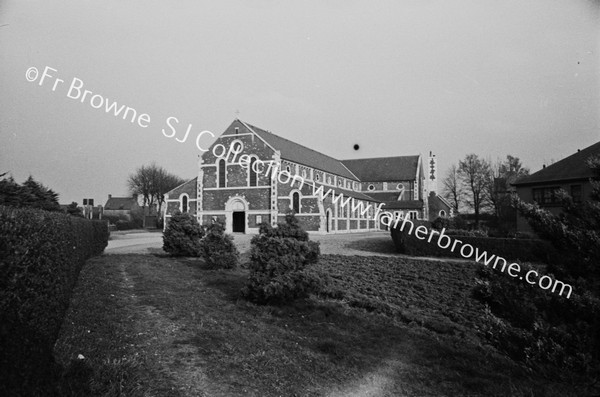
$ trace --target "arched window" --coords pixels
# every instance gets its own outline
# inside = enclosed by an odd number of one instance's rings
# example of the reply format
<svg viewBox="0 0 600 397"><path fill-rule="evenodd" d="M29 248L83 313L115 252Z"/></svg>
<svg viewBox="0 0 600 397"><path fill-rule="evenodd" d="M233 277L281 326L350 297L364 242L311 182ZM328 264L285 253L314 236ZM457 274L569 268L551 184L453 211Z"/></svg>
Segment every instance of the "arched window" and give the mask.
<svg viewBox="0 0 600 397"><path fill-rule="evenodd" d="M255 157L251 157L249 167L249 186L257 186L257 174L253 166L256 162L257 159Z"/></svg>
<svg viewBox="0 0 600 397"><path fill-rule="evenodd" d="M224 159L219 160L218 173L218 187L221 188L221 187L225 187L226 167L226 163Z"/></svg>
<svg viewBox="0 0 600 397"><path fill-rule="evenodd" d="M188 212L188 197L187 195L183 195L181 199L181 212L184 213Z"/></svg>
<svg viewBox="0 0 600 397"><path fill-rule="evenodd" d="M439 215L440 217L445 218L446 216L446 212L444 210L440 210Z"/></svg>
<svg viewBox="0 0 600 397"><path fill-rule="evenodd" d="M298 192L294 192L292 196L292 208L295 213L300 213L300 196Z"/></svg>

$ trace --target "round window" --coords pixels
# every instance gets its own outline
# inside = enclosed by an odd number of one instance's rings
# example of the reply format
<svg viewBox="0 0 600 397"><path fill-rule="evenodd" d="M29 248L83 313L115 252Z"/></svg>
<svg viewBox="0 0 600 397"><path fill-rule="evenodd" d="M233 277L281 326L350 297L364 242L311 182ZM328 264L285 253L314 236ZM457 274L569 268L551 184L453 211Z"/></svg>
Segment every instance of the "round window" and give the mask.
<svg viewBox="0 0 600 397"><path fill-rule="evenodd" d="M373 191L375 188L373 184L371 184L368 186L368 190L370 191Z"/></svg>

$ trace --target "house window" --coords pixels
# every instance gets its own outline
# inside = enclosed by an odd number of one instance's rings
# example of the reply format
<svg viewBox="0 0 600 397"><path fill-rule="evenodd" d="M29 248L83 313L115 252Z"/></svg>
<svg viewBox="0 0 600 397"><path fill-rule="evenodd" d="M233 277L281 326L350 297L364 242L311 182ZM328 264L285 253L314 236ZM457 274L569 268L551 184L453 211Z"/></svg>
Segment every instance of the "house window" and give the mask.
<svg viewBox="0 0 600 397"><path fill-rule="evenodd" d="M226 167L226 163L224 159L219 160L218 175L218 188L225 187Z"/></svg>
<svg viewBox="0 0 600 397"><path fill-rule="evenodd" d="M291 171L291 169L289 165L287 167L286 165L286 170L289 174Z"/></svg>
<svg viewBox="0 0 600 397"><path fill-rule="evenodd" d="M418 219L418 213L415 211L410 211L410 219Z"/></svg>
<svg viewBox="0 0 600 397"><path fill-rule="evenodd" d="M387 190L388 188L388 184L389 183L385 182L383 184L383 190Z"/></svg>
<svg viewBox="0 0 600 397"><path fill-rule="evenodd" d="M307 175L307 173L305 169L303 169L302 172L302 178L306 179Z"/></svg>
<svg viewBox="0 0 600 397"><path fill-rule="evenodd" d="M439 212L439 216L443 218L447 217L446 216L446 212L444 210L440 210Z"/></svg>
<svg viewBox="0 0 600 397"><path fill-rule="evenodd" d="M320 175L317 173L316 172L315 177L316 181L319 181L320 179Z"/></svg>
<svg viewBox="0 0 600 397"><path fill-rule="evenodd" d="M181 199L181 212L184 213L188 212L188 196L184 195Z"/></svg>
<svg viewBox="0 0 600 397"><path fill-rule="evenodd" d="M369 184L371 185L368 185L368 190L371 191L375 190L375 186L373 184Z"/></svg>
<svg viewBox="0 0 600 397"><path fill-rule="evenodd" d="M573 200L573 202L577 203L581 203L582 199L582 186L580 185L571 185L570 190L571 190L570 194Z"/></svg>
<svg viewBox="0 0 600 397"><path fill-rule="evenodd" d="M254 169L253 165L258 160L254 157L251 157L249 167L249 186L257 186L257 173Z"/></svg>
<svg viewBox="0 0 600 397"><path fill-rule="evenodd" d="M262 216L260 215L256 215L256 223L257 225L261 223L262 223Z"/></svg>
<svg viewBox="0 0 600 397"><path fill-rule="evenodd" d="M342 187L343 182L344 181L340 179L339 181L338 179L338 186Z"/></svg>
<svg viewBox="0 0 600 397"><path fill-rule="evenodd" d="M556 195L556 194L560 188L558 187L546 187L542 188L533 188L532 191L533 200L541 205L552 205L559 204L560 201Z"/></svg>
<svg viewBox="0 0 600 397"><path fill-rule="evenodd" d="M300 213L300 196L298 192L294 192L292 196L292 205L294 213Z"/></svg>

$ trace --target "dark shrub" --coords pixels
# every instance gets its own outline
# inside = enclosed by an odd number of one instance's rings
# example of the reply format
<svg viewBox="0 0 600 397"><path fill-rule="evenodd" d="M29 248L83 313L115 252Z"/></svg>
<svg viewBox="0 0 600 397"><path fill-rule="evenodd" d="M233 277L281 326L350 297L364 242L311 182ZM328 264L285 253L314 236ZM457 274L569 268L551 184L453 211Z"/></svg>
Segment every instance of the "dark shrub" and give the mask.
<svg viewBox="0 0 600 397"><path fill-rule="evenodd" d="M163 235L163 250L174 256L189 256L196 257L201 255L200 239L203 237L204 232L195 217L187 213L176 212L169 220Z"/></svg>
<svg viewBox="0 0 600 397"><path fill-rule="evenodd" d="M115 224L117 230L128 230L137 229L141 228L141 226L137 221L117 220Z"/></svg>
<svg viewBox="0 0 600 397"><path fill-rule="evenodd" d="M433 229L440 230L443 228L449 229L450 227L450 220L447 218L438 217L432 222L431 226Z"/></svg>
<svg viewBox="0 0 600 397"><path fill-rule="evenodd" d="M0 371L2 378L0 385L0 395L51 395L58 368L53 359L52 352L80 271L86 259L102 253L108 242L108 230L106 222L86 220L61 213L27 208L18 209L0 206L0 298Z"/></svg>
<svg viewBox="0 0 600 397"><path fill-rule="evenodd" d="M543 290L537 286L521 282L483 266L478 272L480 278L473 290L473 296L490 307L490 312L486 314L486 326L483 330L484 334L492 343L515 359L524 361L529 364L543 363L570 370L583 375L600 369L598 358L600 347L597 336L600 331L600 301L590 294L579 295L573 294L569 299ZM532 268L522 263L522 271L526 272ZM572 289L576 292L584 290L575 284Z"/></svg>
<svg viewBox="0 0 600 397"><path fill-rule="evenodd" d="M247 284L241 292L248 299L258 303L273 303L277 304L286 303L301 298L307 297L309 293L315 292L320 288L321 282L318 276L308 270L307 266L317 262L320 254L319 242L309 241L307 233L301 229L294 215L286 215L286 224L279 224L275 229L267 224L261 224L259 228L260 234L251 239L251 251L250 274Z"/></svg>
<svg viewBox="0 0 600 397"><path fill-rule="evenodd" d="M233 237L224 233L224 227L220 222L216 222L204 227L206 233L200 242L200 247L202 255L208 267L214 269L219 268L232 269L237 266L239 259L239 253L233 241Z"/></svg>

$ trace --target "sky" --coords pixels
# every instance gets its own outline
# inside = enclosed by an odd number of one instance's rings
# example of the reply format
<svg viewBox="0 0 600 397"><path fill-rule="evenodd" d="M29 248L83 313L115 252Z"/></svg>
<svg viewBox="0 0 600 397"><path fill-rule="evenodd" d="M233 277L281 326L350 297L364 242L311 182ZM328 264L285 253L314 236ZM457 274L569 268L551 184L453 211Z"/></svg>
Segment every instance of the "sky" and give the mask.
<svg viewBox="0 0 600 397"><path fill-rule="evenodd" d="M154 162L185 179L196 177L199 151L195 138L205 129L218 136L237 118L334 157L344 159L436 153L440 175L470 152L494 161L511 153L533 171L600 140L600 1L583 0L406 0L360 1L352 0L290 1L106 0L0 0L0 173L8 172L20 183L30 175L59 194L61 204L93 197L98 205L106 203L107 195L128 196L126 178L140 166ZM132 121L106 112L103 106L114 101L150 118ZM206 149L214 139L204 133L197 143ZM178 133L173 138L166 122L169 116ZM186 141L182 141L189 124L193 125ZM45 68L49 75L39 85Z"/></svg>

